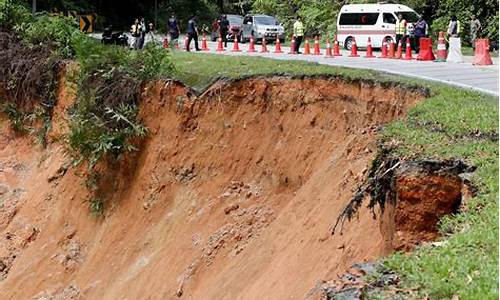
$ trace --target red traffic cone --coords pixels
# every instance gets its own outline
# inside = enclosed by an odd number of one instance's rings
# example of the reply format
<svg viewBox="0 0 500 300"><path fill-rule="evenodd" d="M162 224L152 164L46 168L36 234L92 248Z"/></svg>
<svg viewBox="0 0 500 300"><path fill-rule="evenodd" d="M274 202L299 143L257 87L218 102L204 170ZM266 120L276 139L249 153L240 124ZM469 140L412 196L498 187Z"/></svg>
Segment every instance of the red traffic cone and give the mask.
<svg viewBox="0 0 500 300"><path fill-rule="evenodd" d="M337 38L337 36L335 36L334 47L334 54L332 55L337 56L342 56L341 52L340 54L340 49L339 44Z"/></svg>
<svg viewBox="0 0 500 300"><path fill-rule="evenodd" d="M357 52L357 47L356 42L354 37L353 40L351 50L351 55L350 53L349 57L359 57L358 53Z"/></svg>
<svg viewBox="0 0 500 300"><path fill-rule="evenodd" d="M320 47L319 42L319 37L317 36L315 37L314 46L314 53L312 54L317 55L321 55Z"/></svg>
<svg viewBox="0 0 500 300"><path fill-rule="evenodd" d="M235 35L233 45L233 50L232 48L231 52L241 52L241 50L239 48L238 37L236 36Z"/></svg>
<svg viewBox="0 0 500 300"><path fill-rule="evenodd" d="M223 43L222 38L219 34L218 42L218 46L216 50L218 52L226 51L225 50L223 46Z"/></svg>
<svg viewBox="0 0 500 300"><path fill-rule="evenodd" d="M395 44L394 40L391 39L391 41L389 47L389 52L387 58L391 58L391 59L395 58Z"/></svg>
<svg viewBox="0 0 500 300"><path fill-rule="evenodd" d="M438 42L437 49L437 60L436 58L435 62L446 62L447 57L447 53L444 35L444 32L439 32Z"/></svg>
<svg viewBox="0 0 500 300"><path fill-rule="evenodd" d="M397 51L395 57L393 58L397 59L401 59L402 57L402 44L401 40L399 40L398 45Z"/></svg>
<svg viewBox="0 0 500 300"><path fill-rule="evenodd" d="M489 39L477 39L475 45L476 43L475 53L473 63L473 65L492 65L493 63L491 57L489 53Z"/></svg>
<svg viewBox="0 0 500 300"><path fill-rule="evenodd" d="M255 42L253 36L250 37L250 42L248 51L246 52L251 53L257 52L255 48Z"/></svg>
<svg viewBox="0 0 500 300"><path fill-rule="evenodd" d="M327 39L326 48L326 52L325 57L330 57L334 58L333 57L330 41L331 40Z"/></svg>
<svg viewBox="0 0 500 300"><path fill-rule="evenodd" d="M382 47L381 49L382 51L381 56L377 57L380 58L385 58L389 57L387 55L387 44L385 38L382 43Z"/></svg>
<svg viewBox="0 0 500 300"><path fill-rule="evenodd" d="M275 49L274 53L283 53L282 49L281 48L281 43L279 37L277 37L276 40L275 45Z"/></svg>
<svg viewBox="0 0 500 300"><path fill-rule="evenodd" d="M291 43L290 46L290 50L288 54L296 54L295 50L295 46L296 44L294 35L292 35Z"/></svg>
<svg viewBox="0 0 500 300"><path fill-rule="evenodd" d="M371 38L369 37L368 36L367 45L367 46L365 58L373 58L375 57L372 52Z"/></svg>
<svg viewBox="0 0 500 300"><path fill-rule="evenodd" d="M205 51L209 51L207 44L207 41L205 33L203 33L202 44L202 49L200 50Z"/></svg>
<svg viewBox="0 0 500 300"><path fill-rule="evenodd" d="M169 48L169 44L168 39L169 38L165 37L163 43L163 48Z"/></svg>
<svg viewBox="0 0 500 300"><path fill-rule="evenodd" d="M305 41L304 49L304 53L302 54L306 55L310 55L311 54L310 49L310 43L308 38L306 38Z"/></svg>
<svg viewBox="0 0 500 300"><path fill-rule="evenodd" d="M402 59L407 60L411 60L413 59L412 54L411 46L410 41L409 37L408 39L407 37L406 44L406 48L405 57Z"/></svg>
<svg viewBox="0 0 500 300"><path fill-rule="evenodd" d="M264 37L262 40L262 47L260 53L268 53L269 51L267 50L266 41Z"/></svg>

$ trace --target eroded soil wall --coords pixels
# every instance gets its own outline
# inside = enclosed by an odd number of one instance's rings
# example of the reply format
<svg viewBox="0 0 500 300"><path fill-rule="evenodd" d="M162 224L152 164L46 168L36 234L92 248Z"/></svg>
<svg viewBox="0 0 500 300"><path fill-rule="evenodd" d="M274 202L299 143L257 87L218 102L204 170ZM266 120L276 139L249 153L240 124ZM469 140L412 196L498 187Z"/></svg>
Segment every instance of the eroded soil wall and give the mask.
<svg viewBox="0 0 500 300"><path fill-rule="evenodd" d="M60 171L70 160L59 140L68 128L64 112L73 99L65 84L60 86L58 105L54 111L52 141L46 150L34 145L30 138L17 136L10 130L6 120L2 120L0 139L0 256L4 266L0 266L0 299L27 299L45 296L59 296L65 299L273 299L303 299L318 280L342 273L354 262L373 259L392 251L392 239L364 207L358 218L346 227L342 235L331 236L330 227L364 177L376 150L375 135L379 126L402 115L423 96L415 92L363 82L346 82L333 78L304 78L270 77L218 82L200 96L174 81L154 82L145 87L141 102L141 118L151 131L137 155L126 159L109 175L108 200L104 218L96 218L88 213L87 191L83 183L82 168L71 168L65 173Z"/></svg>

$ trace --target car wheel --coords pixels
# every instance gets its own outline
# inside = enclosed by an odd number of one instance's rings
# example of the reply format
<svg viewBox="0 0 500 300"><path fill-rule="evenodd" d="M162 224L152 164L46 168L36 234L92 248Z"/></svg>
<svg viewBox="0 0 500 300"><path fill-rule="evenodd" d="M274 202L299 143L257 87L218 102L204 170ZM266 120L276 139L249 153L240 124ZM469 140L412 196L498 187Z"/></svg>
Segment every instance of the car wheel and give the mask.
<svg viewBox="0 0 500 300"><path fill-rule="evenodd" d="M346 38L346 39L344 43L344 48L349 51L352 49L353 41L354 43L354 39L353 37L350 37Z"/></svg>
<svg viewBox="0 0 500 300"><path fill-rule="evenodd" d="M390 45L393 40L393 38L389 36L385 37L384 39L387 45Z"/></svg>

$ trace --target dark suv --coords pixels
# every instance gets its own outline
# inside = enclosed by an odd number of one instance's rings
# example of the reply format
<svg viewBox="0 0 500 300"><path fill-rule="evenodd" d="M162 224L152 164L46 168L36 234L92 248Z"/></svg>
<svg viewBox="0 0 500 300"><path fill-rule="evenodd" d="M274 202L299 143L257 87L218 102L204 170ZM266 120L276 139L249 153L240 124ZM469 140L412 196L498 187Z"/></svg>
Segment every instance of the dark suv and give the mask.
<svg viewBox="0 0 500 300"><path fill-rule="evenodd" d="M227 40L234 40L235 35L236 36L240 36L240 33L243 22L243 17L239 15L226 15L229 22L229 29L227 35ZM212 24L212 28L211 32L210 37L212 41L216 41L219 35L219 31L220 17L219 18L215 20Z"/></svg>

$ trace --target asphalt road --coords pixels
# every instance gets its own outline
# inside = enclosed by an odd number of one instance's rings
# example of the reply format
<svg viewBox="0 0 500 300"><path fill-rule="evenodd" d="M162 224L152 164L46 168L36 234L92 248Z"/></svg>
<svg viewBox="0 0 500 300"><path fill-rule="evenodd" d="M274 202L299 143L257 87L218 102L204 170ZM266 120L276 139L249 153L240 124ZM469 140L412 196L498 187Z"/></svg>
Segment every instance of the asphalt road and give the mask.
<svg viewBox="0 0 500 300"><path fill-rule="evenodd" d="M272 45L268 45L269 53L260 53L261 45L255 45L258 53L247 53L249 44L239 44L241 52L232 52L233 44L229 42L227 50L222 52L215 51L217 47L217 42L208 42L208 46L210 50L205 52L220 55L232 55L259 56L273 59L292 60L300 60L314 62L327 65L376 70L393 74L440 82L460 87L479 91L498 96L499 94L499 77L498 58L493 58L494 65L488 66L476 66L472 65L472 56L464 56L464 63L457 63L425 61L370 58L364 58L365 51L358 51L359 57L349 57L349 51L341 50L342 56L333 58L329 57L325 57L325 49L321 49L323 55L298 55L286 54L290 51L288 47L281 47L284 53L278 54L273 52L276 46ZM163 36L157 35L157 40L162 42ZM93 37L100 37L100 34L94 34ZM193 51L194 44L193 42L190 47ZM379 52L373 53L378 56Z"/></svg>

